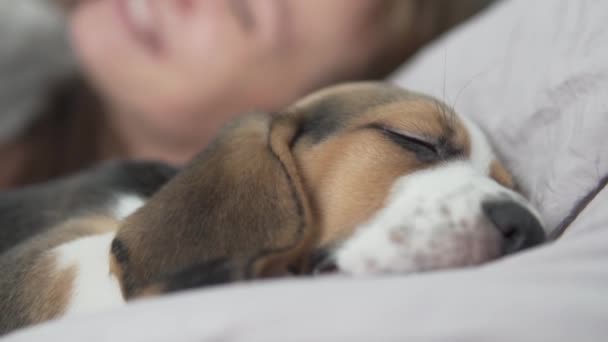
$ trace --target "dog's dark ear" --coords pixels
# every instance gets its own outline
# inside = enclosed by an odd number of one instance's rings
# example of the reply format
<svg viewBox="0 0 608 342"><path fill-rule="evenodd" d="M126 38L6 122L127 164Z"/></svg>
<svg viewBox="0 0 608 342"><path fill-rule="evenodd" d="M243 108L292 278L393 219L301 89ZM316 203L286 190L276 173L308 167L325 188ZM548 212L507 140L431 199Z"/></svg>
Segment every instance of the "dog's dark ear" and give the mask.
<svg viewBox="0 0 608 342"><path fill-rule="evenodd" d="M225 129L208 148L149 200L146 205L124 221L112 245L113 272L119 277L126 299L137 296L147 287L174 274L187 275L216 260L224 260L226 265L242 265L242 269L224 273L235 274L234 278L266 277L284 273L295 262L315 236L308 198L289 147L298 129L298 123L287 117L274 120L269 114L254 114L243 118ZM172 283L172 287L179 288L179 284Z"/></svg>

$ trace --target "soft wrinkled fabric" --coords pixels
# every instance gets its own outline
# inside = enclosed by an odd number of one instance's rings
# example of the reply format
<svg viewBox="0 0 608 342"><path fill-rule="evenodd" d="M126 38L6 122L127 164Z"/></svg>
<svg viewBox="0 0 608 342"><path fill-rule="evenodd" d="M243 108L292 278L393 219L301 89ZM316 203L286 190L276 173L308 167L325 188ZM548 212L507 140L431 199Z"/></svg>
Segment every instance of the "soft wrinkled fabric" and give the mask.
<svg viewBox="0 0 608 342"><path fill-rule="evenodd" d="M541 211L549 228L557 227L581 198L595 187L608 172L608 24L608 3L601 0L570 1L566 0L521 1L500 2L485 14L436 43L393 77L393 81L402 86L431 94L444 100L462 114L470 116L486 130L498 151L517 178L521 186Z"/></svg>
<svg viewBox="0 0 608 342"><path fill-rule="evenodd" d="M593 221L580 222L590 230L566 237L555 243L478 268L413 276L355 280L339 278L261 283L200 291L134 304L120 310L56 322L27 330L9 337L6 341L50 341L77 342L124 341L159 342L163 341L298 342L312 341L319 342L419 341L432 342L508 342L519 341L540 342L605 341L608 334L608 266L608 211L600 205L587 207L581 217L591 217ZM595 199L607 204L608 194L606 190Z"/></svg>

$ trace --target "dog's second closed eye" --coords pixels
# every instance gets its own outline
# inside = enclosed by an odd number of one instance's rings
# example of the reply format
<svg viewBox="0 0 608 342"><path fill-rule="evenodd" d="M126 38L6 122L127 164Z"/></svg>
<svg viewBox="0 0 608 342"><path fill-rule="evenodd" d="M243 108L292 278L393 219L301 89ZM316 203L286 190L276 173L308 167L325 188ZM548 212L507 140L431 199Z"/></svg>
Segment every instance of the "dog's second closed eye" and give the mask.
<svg viewBox="0 0 608 342"><path fill-rule="evenodd" d="M542 242L544 235L537 213L512 188L511 176L494 154L481 129L432 98L382 83L358 83L329 88L308 96L278 114L251 114L226 127L212 144L150 198L126 218L75 217L11 248L0 261L0 268L12 274L41 274L34 283L30 275L0 285L3 309L0 332L64 315L93 311L138 298L221 283L298 274L341 272L351 274L406 273L479 264Z"/></svg>

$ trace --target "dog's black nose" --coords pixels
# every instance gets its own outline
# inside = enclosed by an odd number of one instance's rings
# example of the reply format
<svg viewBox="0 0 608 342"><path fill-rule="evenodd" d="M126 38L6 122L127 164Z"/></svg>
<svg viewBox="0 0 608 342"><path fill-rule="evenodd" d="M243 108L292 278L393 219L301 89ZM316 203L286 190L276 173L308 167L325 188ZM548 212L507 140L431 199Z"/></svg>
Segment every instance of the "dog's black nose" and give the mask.
<svg viewBox="0 0 608 342"><path fill-rule="evenodd" d="M522 205L514 201L505 200L482 202L482 207L483 211L489 220L493 223L503 236L504 242L503 248L505 254L512 253L539 244L545 240L545 234L542 225L533 213Z"/></svg>

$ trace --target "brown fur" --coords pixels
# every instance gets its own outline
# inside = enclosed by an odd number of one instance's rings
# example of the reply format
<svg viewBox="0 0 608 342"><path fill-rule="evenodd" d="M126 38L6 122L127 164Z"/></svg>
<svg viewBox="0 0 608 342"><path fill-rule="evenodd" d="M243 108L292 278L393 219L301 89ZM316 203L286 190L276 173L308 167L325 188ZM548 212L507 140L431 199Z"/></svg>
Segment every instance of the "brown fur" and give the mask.
<svg viewBox="0 0 608 342"><path fill-rule="evenodd" d="M310 114L329 105L323 102L333 101L332 110L351 112L351 118L344 121L341 132L319 143L303 139L293 148L319 221L320 233L319 246L331 245L349 236L355 227L366 220L383 205L388 192L397 177L434 165L419 161L411 153L407 153L373 129L368 129L371 123L432 140L446 139L451 146L460 148L466 156L470 150L468 134L463 125L448 108L431 98L392 87L385 87L379 92L375 84L358 84L335 87L311 96L295 105L298 111ZM325 115L336 115L340 113L329 113Z"/></svg>
<svg viewBox="0 0 608 342"><path fill-rule="evenodd" d="M490 177L496 180L500 184L508 188L514 189L515 185L511 174L507 170L501 162L497 160L493 160L490 166Z"/></svg>
<svg viewBox="0 0 608 342"><path fill-rule="evenodd" d="M453 113L433 99L384 84L365 83L334 87L304 99L279 115L257 114L246 117L226 128L214 143L122 225L113 244L113 272L118 276L127 299L150 293L144 289L196 267L222 260L243 269L233 274L238 278L252 278L283 275L291 269L306 273L310 251L320 246L335 243L349 235L356 225L368 219L383 203L392 184L397 177L428 167L448 158L465 156L469 150L467 133ZM433 162L426 161L387 138L379 126L439 143L447 153Z"/></svg>
<svg viewBox="0 0 608 342"><path fill-rule="evenodd" d="M117 228L117 221L111 218L103 216L89 216L70 220L51 229L46 233L33 238L25 243L21 244L1 255L0 262L0 271L3 275L0 279L0 312L12 314L0 314L0 335L11 330L27 325L42 322L57 317L63 313L70 297L73 283L77 270L71 267L65 270L57 270L55 260L56 256L49 252L54 248L71 241L88 236L101 234L113 231Z"/></svg>
<svg viewBox="0 0 608 342"><path fill-rule="evenodd" d="M220 137L188 167L149 200L145 206L126 220L113 244L113 252L122 269L121 283L126 298L136 296L141 289L172 274L200 264L212 262L218 258L245 259L256 258L256 265L264 264L262 256L270 256L275 252L281 254L294 248L313 231L309 216L308 201L299 184L299 177L295 174L291 155L287 154L291 133L271 135L269 131L272 119L270 115L259 114L249 116L228 127ZM257 265L256 270L262 274L273 271ZM274 268L279 267L268 258L268 267Z"/></svg>
<svg viewBox="0 0 608 342"><path fill-rule="evenodd" d="M449 159L467 157L471 149L469 135L461 121L446 107L432 98L380 83L361 83L334 87L311 95L276 115L259 113L246 116L224 129L217 140L160 190L141 208L121 223L109 217L92 216L73 219L4 253L0 261L0 312L13 312L0 318L0 334L24 325L54 318L64 313L77 269L57 270L54 255L47 253L53 248L81 237L117 231L111 250L109 272L118 277L125 300L159 295L188 288L256 278L280 276L290 272L309 272L315 251L333 246L351 235L356 226L364 222L384 204L393 183L398 177L433 166ZM492 177L506 185L511 183L510 175L496 160L491 167ZM427 146L432 145L434 153L429 159Z"/></svg>
<svg viewBox="0 0 608 342"><path fill-rule="evenodd" d="M64 313L69 301L73 284L77 270L73 267L58 272L56 271L55 256L50 255L39 259L32 268L28 269L24 279L24 283L29 285L23 288L22 294L22 298L26 307L33 308L26 312L28 323L34 324L46 321L54 318Z"/></svg>

